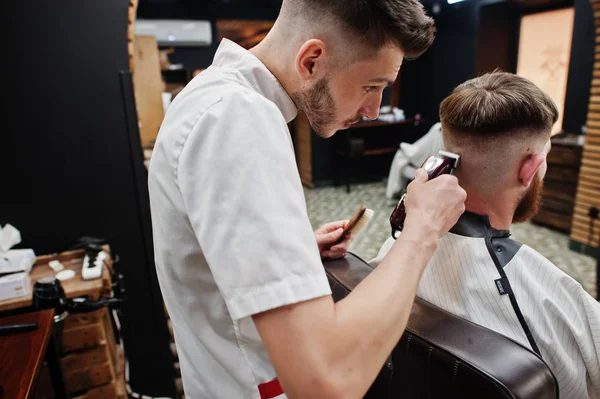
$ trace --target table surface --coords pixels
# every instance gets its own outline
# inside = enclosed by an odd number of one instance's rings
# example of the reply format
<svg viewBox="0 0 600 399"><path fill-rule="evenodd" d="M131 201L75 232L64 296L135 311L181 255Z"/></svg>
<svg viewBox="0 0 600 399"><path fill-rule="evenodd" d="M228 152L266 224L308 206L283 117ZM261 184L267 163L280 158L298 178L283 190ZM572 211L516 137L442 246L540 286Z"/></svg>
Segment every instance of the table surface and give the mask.
<svg viewBox="0 0 600 399"><path fill-rule="evenodd" d="M61 281L65 294L68 298L72 298L82 296L88 296L93 299L97 299L101 296L111 291L111 278L109 268L104 266L101 278L90 280L82 280L81 271L85 252L81 250L66 252L58 255L46 255L37 257L36 262L30 273L31 281L31 286L29 291L29 295L4 301L0 301L0 312L31 306L32 302L32 289L35 282L44 277L54 276L56 273L48 265L49 262L56 259L62 263L65 269L71 269L75 271L76 276L68 280ZM112 268L112 263L109 256L106 261ZM103 247L108 250L108 246Z"/></svg>
<svg viewBox="0 0 600 399"><path fill-rule="evenodd" d="M35 312L0 318L0 325L7 325L36 322L38 326L35 330L8 335L0 337L0 383L3 387L4 392L0 395L1 399L15 399L28 398L34 393L34 389L40 369L43 363L47 347L50 341L53 322L54 310L45 310L43 311Z"/></svg>

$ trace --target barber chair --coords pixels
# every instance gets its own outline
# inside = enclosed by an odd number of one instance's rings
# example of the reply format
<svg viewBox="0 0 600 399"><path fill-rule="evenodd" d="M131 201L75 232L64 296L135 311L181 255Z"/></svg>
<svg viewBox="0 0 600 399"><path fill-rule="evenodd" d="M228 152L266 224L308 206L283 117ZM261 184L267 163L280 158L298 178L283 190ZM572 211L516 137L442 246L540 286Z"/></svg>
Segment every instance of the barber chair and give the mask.
<svg viewBox="0 0 600 399"><path fill-rule="evenodd" d="M420 298L416 298L405 332L365 397L369 399L407 398L506 399L511 398L558 399L558 387L557 380L548 367L535 353L516 342L496 332L449 313ZM335 302L342 299L374 269L356 255L349 253L342 259L324 262Z"/></svg>

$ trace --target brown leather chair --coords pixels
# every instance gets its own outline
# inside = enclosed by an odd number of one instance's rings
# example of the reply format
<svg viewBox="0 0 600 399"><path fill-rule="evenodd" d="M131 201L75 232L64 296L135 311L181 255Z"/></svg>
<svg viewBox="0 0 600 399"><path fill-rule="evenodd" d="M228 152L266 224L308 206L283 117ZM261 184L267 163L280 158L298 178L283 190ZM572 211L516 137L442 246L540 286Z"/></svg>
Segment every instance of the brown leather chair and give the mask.
<svg viewBox="0 0 600 399"><path fill-rule="evenodd" d="M558 399L558 385L555 377L547 366L535 353L516 342L496 332L449 313L420 298L416 298L406 330L366 397L370 399L401 398L405 399L419 398L496 399L517 398ZM342 299L373 270L368 264L350 252L344 258L324 263L335 301Z"/></svg>

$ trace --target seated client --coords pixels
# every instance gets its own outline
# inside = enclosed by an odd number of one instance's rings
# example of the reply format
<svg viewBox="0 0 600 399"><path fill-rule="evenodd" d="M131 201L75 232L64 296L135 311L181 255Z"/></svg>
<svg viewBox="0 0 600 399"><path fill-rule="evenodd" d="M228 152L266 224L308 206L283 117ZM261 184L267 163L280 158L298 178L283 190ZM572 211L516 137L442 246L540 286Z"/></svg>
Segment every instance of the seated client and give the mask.
<svg viewBox="0 0 600 399"><path fill-rule="evenodd" d="M457 223L439 242L438 248L425 271L417 292L418 296L454 314L496 331L530 348L543 358L558 380L561 399L600 398L600 304L584 290L582 286L533 249L511 239L509 230L511 223L529 220L538 210L544 177L547 169L546 156L551 147L550 138L552 126L557 120L558 111L551 98L527 79L508 73L494 72L466 82L459 86L441 103L440 112L445 150L461 155L461 163L456 173L460 184L467 192L466 210ZM391 237L383 246L371 264L376 267L394 243Z"/></svg>

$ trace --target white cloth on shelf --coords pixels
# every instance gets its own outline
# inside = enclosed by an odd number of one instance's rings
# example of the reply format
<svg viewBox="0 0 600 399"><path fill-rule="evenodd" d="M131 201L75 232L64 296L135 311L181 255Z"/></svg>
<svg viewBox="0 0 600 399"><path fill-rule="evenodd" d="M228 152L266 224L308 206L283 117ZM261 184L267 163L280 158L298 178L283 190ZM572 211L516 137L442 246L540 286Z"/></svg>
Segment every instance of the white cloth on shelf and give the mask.
<svg viewBox="0 0 600 399"><path fill-rule="evenodd" d="M424 136L413 144L405 143L401 143L399 148L392 162L387 182L386 197L390 199L402 194L408 184L414 177L414 168L419 168L429 156L434 154L444 147L442 133L441 123L435 123Z"/></svg>

